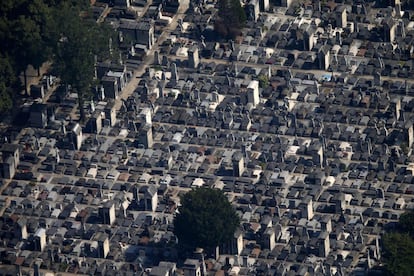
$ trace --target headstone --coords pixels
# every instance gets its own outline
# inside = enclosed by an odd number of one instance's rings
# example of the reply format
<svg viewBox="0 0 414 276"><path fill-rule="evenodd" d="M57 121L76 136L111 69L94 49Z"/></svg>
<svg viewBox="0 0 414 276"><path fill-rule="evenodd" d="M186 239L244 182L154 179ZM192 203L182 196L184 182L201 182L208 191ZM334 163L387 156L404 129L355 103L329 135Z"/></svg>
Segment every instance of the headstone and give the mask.
<svg viewBox="0 0 414 276"><path fill-rule="evenodd" d="M111 126L110 119L104 119L103 122L104 127L110 127Z"/></svg>
<svg viewBox="0 0 414 276"><path fill-rule="evenodd" d="M229 86L231 86L231 81L229 76L227 74L226 77L226 84Z"/></svg>
<svg viewBox="0 0 414 276"><path fill-rule="evenodd" d="M153 68L147 67L146 70L146 74L147 74L149 79L153 79L155 71Z"/></svg>
<svg viewBox="0 0 414 276"><path fill-rule="evenodd" d="M96 79L98 78L97 71L97 55L94 55L94 78Z"/></svg>
<svg viewBox="0 0 414 276"><path fill-rule="evenodd" d="M99 88L99 98L101 101L105 99L105 93L104 88L105 87L101 86Z"/></svg>
<svg viewBox="0 0 414 276"><path fill-rule="evenodd" d="M158 96L159 98L163 98L164 96L164 81L160 81L159 83L158 81L158 91L159 95ZM163 75L164 77L164 74Z"/></svg>
<svg viewBox="0 0 414 276"><path fill-rule="evenodd" d="M384 188L378 188L377 191L377 198L381 199L385 199L385 193L383 189Z"/></svg>
<svg viewBox="0 0 414 276"><path fill-rule="evenodd" d="M409 93L409 86L407 80L405 80L404 85L406 95L407 94Z"/></svg>
<svg viewBox="0 0 414 276"><path fill-rule="evenodd" d="M119 31L118 34L118 39L121 44L124 40L123 34L122 31Z"/></svg>
<svg viewBox="0 0 414 276"><path fill-rule="evenodd" d="M109 52L112 57L113 52L112 43L112 39L110 36L109 41L109 46L108 44L109 48Z"/></svg>
<svg viewBox="0 0 414 276"><path fill-rule="evenodd" d="M293 77L292 73L290 69L288 69L287 80L291 80Z"/></svg>
<svg viewBox="0 0 414 276"><path fill-rule="evenodd" d="M199 100L200 98L200 91L198 89L194 89L193 92L194 98L195 100Z"/></svg>
<svg viewBox="0 0 414 276"><path fill-rule="evenodd" d="M193 69L198 67L199 63L199 55L198 48L195 46L193 46L189 49L188 54L188 66Z"/></svg>
<svg viewBox="0 0 414 276"><path fill-rule="evenodd" d="M39 140L37 136L35 136L34 143L34 148L35 150L39 150L40 149L40 145ZM6 144L7 143L7 139L5 139Z"/></svg>
<svg viewBox="0 0 414 276"><path fill-rule="evenodd" d="M205 38L202 34L201 37L200 37L203 48L205 48L206 47Z"/></svg>
<svg viewBox="0 0 414 276"><path fill-rule="evenodd" d="M56 147L55 150L55 158L56 164L60 163L60 156L58 147Z"/></svg>
<svg viewBox="0 0 414 276"><path fill-rule="evenodd" d="M52 107L48 109L47 112L50 123L51 122L55 121L55 111L54 107Z"/></svg>
<svg viewBox="0 0 414 276"><path fill-rule="evenodd" d="M179 79L177 69L177 67L175 63L172 63L171 66L171 80L176 81L180 80Z"/></svg>
<svg viewBox="0 0 414 276"><path fill-rule="evenodd" d="M180 17L177 22L180 29L180 32L183 32L184 30L183 21Z"/></svg>
<svg viewBox="0 0 414 276"><path fill-rule="evenodd" d="M154 65L160 65L159 54L158 50L157 52L156 50L154 53Z"/></svg>
<svg viewBox="0 0 414 276"><path fill-rule="evenodd" d="M95 110L95 105L93 99L91 99L90 106L91 113L93 113Z"/></svg>
<svg viewBox="0 0 414 276"><path fill-rule="evenodd" d="M135 132L137 132L137 130L135 122L131 121L128 121L128 130Z"/></svg>
<svg viewBox="0 0 414 276"><path fill-rule="evenodd" d="M381 73L377 71L377 72L374 73L374 85L376 86L380 86L381 84Z"/></svg>
<svg viewBox="0 0 414 276"><path fill-rule="evenodd" d="M162 60L162 66L170 67L169 66L169 61L167 56L163 55Z"/></svg>
<svg viewBox="0 0 414 276"><path fill-rule="evenodd" d="M129 53L131 56L135 56L136 52L135 53L135 48L132 44L129 48Z"/></svg>
<svg viewBox="0 0 414 276"><path fill-rule="evenodd" d="M391 172L395 172L396 170L396 162L394 160L390 159L388 161L388 170Z"/></svg>
<svg viewBox="0 0 414 276"><path fill-rule="evenodd" d="M64 123L62 120L61 125L61 131L63 135L66 135L66 128Z"/></svg>
<svg viewBox="0 0 414 276"><path fill-rule="evenodd" d="M50 78L53 76L48 75L50 76L44 76L42 80L42 83L45 90L48 91L51 87L52 83L52 79Z"/></svg>
<svg viewBox="0 0 414 276"><path fill-rule="evenodd" d="M378 169L376 170L380 171L384 171L385 170L385 166L383 161L381 160L379 160L378 163Z"/></svg>
<svg viewBox="0 0 414 276"><path fill-rule="evenodd" d="M340 32L338 30L336 33L336 43L341 46L342 44L342 37Z"/></svg>
<svg viewBox="0 0 414 276"><path fill-rule="evenodd" d="M122 145L122 149L123 155L121 156L125 159L128 158L128 149L125 143L123 144Z"/></svg>
<svg viewBox="0 0 414 276"><path fill-rule="evenodd" d="M214 91L212 94L212 102L217 103L218 103L219 99L219 95L218 95L217 91Z"/></svg>

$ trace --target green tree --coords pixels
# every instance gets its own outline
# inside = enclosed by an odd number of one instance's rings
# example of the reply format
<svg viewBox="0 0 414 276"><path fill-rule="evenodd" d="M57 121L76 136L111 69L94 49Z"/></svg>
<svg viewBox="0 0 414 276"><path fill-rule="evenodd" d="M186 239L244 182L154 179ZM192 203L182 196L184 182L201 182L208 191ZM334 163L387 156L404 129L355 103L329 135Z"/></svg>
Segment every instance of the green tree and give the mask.
<svg viewBox="0 0 414 276"><path fill-rule="evenodd" d="M32 19L27 17L23 15L21 15L13 22L12 27L15 32L15 40L14 44L16 51L14 54L16 68L19 72L23 72L24 78L24 88L27 95L27 77L26 70L28 65L31 64L36 55L41 48L42 40L40 35L40 31L39 27Z"/></svg>
<svg viewBox="0 0 414 276"><path fill-rule="evenodd" d="M214 247L221 245L231 239L240 223L240 220L224 193L220 190L208 188L198 188L190 191L181 197L181 207L177 210L179 211L174 220L174 233L177 237L180 245L189 250L193 250L197 247L204 248L207 252L211 251Z"/></svg>
<svg viewBox="0 0 414 276"><path fill-rule="evenodd" d="M18 76L22 71L24 75L24 86L27 94L27 81L26 70L28 65L33 65L34 68L38 69L38 75L40 66L51 57L50 44L50 39L49 35L54 26L51 22L50 9L46 0L3 0L0 9L0 52L9 56L12 60L13 68Z"/></svg>
<svg viewBox="0 0 414 276"><path fill-rule="evenodd" d="M398 275L405 276L414 275L414 241L408 234L404 233L388 233L383 236L384 258L386 265L387 270L390 275Z"/></svg>
<svg viewBox="0 0 414 276"><path fill-rule="evenodd" d="M223 37L232 39L239 35L246 21L246 15L244 10L241 5L239 0L218 0L218 14L219 18L216 19L215 24L215 30Z"/></svg>
<svg viewBox="0 0 414 276"><path fill-rule="evenodd" d="M94 55L101 56L103 45L107 48L108 42L102 43L102 39L108 35L110 28L103 24L98 26L94 20L88 15L93 13L89 10L89 0L2 0L0 7L0 48L1 58L7 58L8 62L12 69L15 81L12 86L4 82L1 91L2 99L6 99L17 86L16 84L19 80L18 76L23 72L24 80L24 87L27 95L27 81L26 70L28 65L32 65L40 75L40 68L45 61L54 61L57 68L61 68L61 77L79 91L86 91L93 75L93 65ZM68 59L61 62L62 57ZM69 77L70 74L77 75ZM70 50L72 46L76 48Z"/></svg>
<svg viewBox="0 0 414 276"><path fill-rule="evenodd" d="M16 77L15 72L11 64L11 61L9 56L2 56L0 53L0 83L5 83L3 84L7 87L12 87L16 82Z"/></svg>
<svg viewBox="0 0 414 276"><path fill-rule="evenodd" d="M110 57L109 48L109 40L115 34L109 26L102 24L97 24L93 19L89 17L87 12L83 12L78 9L75 9L71 6L63 5L58 13L63 14L62 20L58 20L60 37L58 42L54 61L58 74L63 82L70 85L78 95L78 101L81 121L85 119L85 113L83 107L85 99L89 97L90 86L94 83L95 58L102 59Z"/></svg>
<svg viewBox="0 0 414 276"><path fill-rule="evenodd" d="M405 9L408 9L413 10L414 8L414 0L408 0L404 1L400 1L402 2Z"/></svg>
<svg viewBox="0 0 414 276"><path fill-rule="evenodd" d="M389 275L399 275L403 276L408 275L414 275L414 236L414 211L411 210L401 215L397 226L394 232L384 234L382 241L383 243L384 260L386 264L386 268Z"/></svg>
<svg viewBox="0 0 414 276"><path fill-rule="evenodd" d="M0 55L0 114L8 111L12 108L13 98L13 93L12 95L13 88L17 88L16 74L11 65L9 57L4 57Z"/></svg>
<svg viewBox="0 0 414 276"><path fill-rule="evenodd" d="M269 80L268 76L262 74L258 76L259 86L262 88L267 88L269 85Z"/></svg>
<svg viewBox="0 0 414 276"><path fill-rule="evenodd" d="M13 102L12 101L12 97L10 94L10 90L6 87L4 83L0 83L0 114L10 110L12 107Z"/></svg>
<svg viewBox="0 0 414 276"><path fill-rule="evenodd" d="M28 6L28 10L33 20L39 28L40 40L33 41L33 42L30 48L31 52L29 63L37 70L38 76L40 76L40 68L43 63L51 59L53 54L53 49L55 42L57 38L57 30L53 14L53 9L49 7L50 3L46 0L31 0Z"/></svg>
<svg viewBox="0 0 414 276"><path fill-rule="evenodd" d="M410 238L414 238L414 211L411 210L401 215L399 221L399 227L402 232L407 233L412 237Z"/></svg>

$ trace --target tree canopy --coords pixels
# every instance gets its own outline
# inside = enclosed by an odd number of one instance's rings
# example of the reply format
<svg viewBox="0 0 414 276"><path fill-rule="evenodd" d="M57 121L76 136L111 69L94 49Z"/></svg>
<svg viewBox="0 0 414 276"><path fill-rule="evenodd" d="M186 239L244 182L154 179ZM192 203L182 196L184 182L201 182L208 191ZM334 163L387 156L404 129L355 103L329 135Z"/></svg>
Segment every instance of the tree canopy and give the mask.
<svg viewBox="0 0 414 276"><path fill-rule="evenodd" d="M387 272L391 275L414 275L414 230L414 211L410 211L401 215L396 231L384 234L382 241L383 241L384 260L386 264Z"/></svg>
<svg viewBox="0 0 414 276"><path fill-rule="evenodd" d="M10 63L10 59L6 57L0 56L0 113L12 109L12 99L13 95L12 90L16 83L16 77L11 64Z"/></svg>
<svg viewBox="0 0 414 276"><path fill-rule="evenodd" d="M405 233L408 233L413 239L414 237L414 211L410 211L401 215L399 219L399 226L401 231Z"/></svg>
<svg viewBox="0 0 414 276"><path fill-rule="evenodd" d="M53 62L55 69L62 81L73 86L79 95L80 110L82 118L82 101L89 87L93 83L94 73L94 64L95 56L99 59L107 58L109 54L108 40L110 36L114 36L113 30L105 24L97 24L91 15L92 13L89 9L89 1L83 0L2 0L0 7L0 72L12 73L13 78L0 78L0 113L12 108L13 91L17 89L19 80L18 76L24 72L24 88L27 89L26 76L27 65L32 65L40 73L39 69L44 62L49 61Z"/></svg>
<svg viewBox="0 0 414 276"><path fill-rule="evenodd" d="M241 29L242 29L246 21L246 15L244 10L241 5L239 0L218 0L218 14L219 18L216 19L215 24L215 29L221 36L225 38L229 38L233 39L234 38L241 33Z"/></svg>
<svg viewBox="0 0 414 276"><path fill-rule="evenodd" d="M393 275L414 275L414 240L406 233L389 233L384 236L383 240L384 250L385 248L384 256L386 263L387 271Z"/></svg>
<svg viewBox="0 0 414 276"><path fill-rule="evenodd" d="M109 26L97 23L84 12L80 17L81 10L77 9L75 13L73 8L67 5L63 5L64 16L56 22L61 26L59 32L60 36L56 46L54 62L54 66L58 74L63 82L70 85L78 93L80 116L84 120L83 102L88 95L89 88L93 84L94 80L95 59L101 60L110 57L109 42L115 34Z"/></svg>
<svg viewBox="0 0 414 276"><path fill-rule="evenodd" d="M49 7L49 2L45 0L3 0L0 9L0 51L8 61L12 67L15 75L18 76L21 72L26 73L25 69L30 65L37 69L51 56L51 42L50 31L54 26L51 21L52 17L52 8ZM24 87L26 90L26 75L24 75ZM17 77L14 81L18 81Z"/></svg>
<svg viewBox="0 0 414 276"><path fill-rule="evenodd" d="M208 188L198 188L190 191L181 197L181 207L177 210L179 211L174 220L174 234L177 236L179 244L188 249L193 250L197 247L205 248L208 251L229 241L233 236L237 228L240 224L240 220L238 216L228 200L225 194L220 190Z"/></svg>

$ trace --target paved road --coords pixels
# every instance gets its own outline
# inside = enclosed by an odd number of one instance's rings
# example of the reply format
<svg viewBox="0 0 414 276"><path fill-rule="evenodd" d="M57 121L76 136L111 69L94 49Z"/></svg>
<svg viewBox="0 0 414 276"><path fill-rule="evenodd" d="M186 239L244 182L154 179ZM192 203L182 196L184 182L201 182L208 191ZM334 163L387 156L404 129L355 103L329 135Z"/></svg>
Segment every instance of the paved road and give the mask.
<svg viewBox="0 0 414 276"><path fill-rule="evenodd" d="M190 0L181 0L180 5L175 16L173 18L168 27L164 29L154 45L138 68L134 71L133 76L131 80L125 88L124 88L120 97L116 102L115 106L116 110L119 110L122 104L122 99L126 100L133 92L136 88L140 80L140 76L144 73L146 68L153 63L154 55L154 51L158 49L160 44L161 46L171 32L171 31L175 30L178 24L179 19L183 19L187 10L189 7Z"/></svg>

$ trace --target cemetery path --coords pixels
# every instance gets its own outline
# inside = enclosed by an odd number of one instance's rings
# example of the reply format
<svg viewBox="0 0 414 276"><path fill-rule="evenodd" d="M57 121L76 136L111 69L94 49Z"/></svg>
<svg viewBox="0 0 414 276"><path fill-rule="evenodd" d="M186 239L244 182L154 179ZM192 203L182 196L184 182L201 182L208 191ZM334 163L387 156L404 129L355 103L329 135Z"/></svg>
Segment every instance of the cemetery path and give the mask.
<svg viewBox="0 0 414 276"><path fill-rule="evenodd" d="M182 0L176 14L167 28L165 28L143 61L137 69L133 73L133 75L130 81L127 85L123 90L118 100L116 101L115 106L116 110L119 110L122 105L122 100L126 100L133 93L141 79L140 77L144 73L146 68L153 63L154 55L154 51L158 49L159 45L161 45L167 38L171 31L175 30L178 24L179 20L184 18L185 14L189 7L190 0Z"/></svg>

